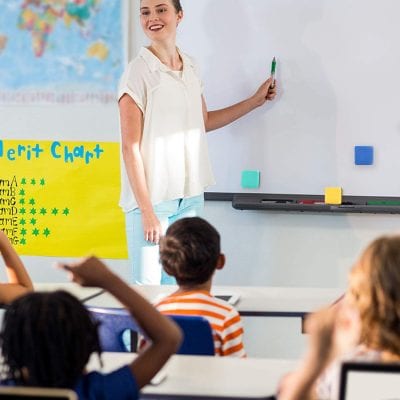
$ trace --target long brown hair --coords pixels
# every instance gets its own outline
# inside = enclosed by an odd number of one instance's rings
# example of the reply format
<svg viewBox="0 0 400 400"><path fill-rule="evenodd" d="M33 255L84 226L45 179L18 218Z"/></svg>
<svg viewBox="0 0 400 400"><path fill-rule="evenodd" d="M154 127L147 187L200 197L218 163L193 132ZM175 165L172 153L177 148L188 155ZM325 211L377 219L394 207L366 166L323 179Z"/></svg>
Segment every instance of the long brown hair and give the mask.
<svg viewBox="0 0 400 400"><path fill-rule="evenodd" d="M183 10L180 0L170 0L175 9L177 13L183 11Z"/></svg>
<svg viewBox="0 0 400 400"><path fill-rule="evenodd" d="M400 235L394 236L383 236L373 241L363 253L357 265L353 268L350 277L351 294L360 313L361 325L361 342L372 349L388 351L400 356Z"/></svg>

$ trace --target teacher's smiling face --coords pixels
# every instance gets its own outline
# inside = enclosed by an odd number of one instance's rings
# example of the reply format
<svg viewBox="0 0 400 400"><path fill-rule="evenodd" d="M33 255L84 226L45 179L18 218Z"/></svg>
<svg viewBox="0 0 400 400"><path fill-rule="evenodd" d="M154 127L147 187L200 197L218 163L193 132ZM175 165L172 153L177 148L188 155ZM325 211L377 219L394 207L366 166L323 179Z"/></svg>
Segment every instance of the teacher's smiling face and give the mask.
<svg viewBox="0 0 400 400"><path fill-rule="evenodd" d="M166 40L172 37L174 38L176 34L176 28L183 16L183 13L179 1L167 0L142 0L140 6L140 14L141 24L144 32L149 39L153 41L161 41Z"/></svg>

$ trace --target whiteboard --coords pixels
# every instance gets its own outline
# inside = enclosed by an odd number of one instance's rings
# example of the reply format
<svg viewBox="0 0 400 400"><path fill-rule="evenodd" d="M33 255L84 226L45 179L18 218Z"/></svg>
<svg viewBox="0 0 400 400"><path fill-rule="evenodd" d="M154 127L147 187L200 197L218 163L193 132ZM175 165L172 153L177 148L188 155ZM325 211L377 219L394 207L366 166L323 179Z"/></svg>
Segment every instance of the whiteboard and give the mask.
<svg viewBox="0 0 400 400"><path fill-rule="evenodd" d="M275 102L256 110L233 124L209 134L209 147L217 183L209 191L228 192L299 193L322 194L326 186L341 186L347 195L372 196L400 196L400 22L400 0L183 0L184 20L180 26L177 41L181 49L195 58L199 65L205 87L204 93L209 110L221 108L248 97L269 74L272 57L277 57L277 76L279 94ZM353 147L357 145L374 146L374 164L369 166L355 166ZM259 170L261 174L260 188L250 190L241 188L241 174L242 170Z"/></svg>

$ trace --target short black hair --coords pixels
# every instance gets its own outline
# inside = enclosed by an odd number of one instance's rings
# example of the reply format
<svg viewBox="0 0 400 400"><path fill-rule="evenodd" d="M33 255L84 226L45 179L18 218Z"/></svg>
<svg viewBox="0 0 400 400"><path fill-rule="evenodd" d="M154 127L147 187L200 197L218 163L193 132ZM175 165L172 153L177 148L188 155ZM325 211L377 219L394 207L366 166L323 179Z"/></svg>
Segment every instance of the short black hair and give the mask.
<svg viewBox="0 0 400 400"><path fill-rule="evenodd" d="M20 297L10 304L5 313L2 328L0 335L1 350L5 366L5 378L13 380L17 385L68 388L74 388L82 375L84 368L93 352L101 353L97 327L89 312L78 299L65 291L60 290L53 292L42 292L30 293Z"/></svg>

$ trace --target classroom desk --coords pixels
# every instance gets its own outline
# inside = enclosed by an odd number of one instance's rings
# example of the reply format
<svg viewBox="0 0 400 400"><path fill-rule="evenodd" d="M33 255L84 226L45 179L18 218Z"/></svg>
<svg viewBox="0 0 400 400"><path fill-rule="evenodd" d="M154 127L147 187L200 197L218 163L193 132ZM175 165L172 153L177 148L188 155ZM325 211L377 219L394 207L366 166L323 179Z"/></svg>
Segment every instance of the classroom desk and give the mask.
<svg viewBox="0 0 400 400"><path fill-rule="evenodd" d="M70 282L65 282L63 283L33 283L35 291L46 291L44 292L59 290L64 290L70 293L76 297L83 302L85 302L105 292L102 289L94 287L83 287L77 284Z"/></svg>
<svg viewBox="0 0 400 400"><path fill-rule="evenodd" d="M217 286L213 288L213 294L237 294L240 296L239 300L234 306L242 316L279 317L303 317L308 313L313 312L322 307L333 303L343 294L343 290L339 289L274 287ZM143 285L133 287L150 301L153 301L163 294L169 294L176 290L176 286ZM108 293L103 293L87 301L86 304L90 306L100 307L121 308L122 306L115 298Z"/></svg>
<svg viewBox="0 0 400 400"><path fill-rule="evenodd" d="M173 355L161 372L167 376L159 385L148 385L142 389L142 399L208 399L267 399L275 393L279 381L284 374L295 369L297 365L297 360L261 359L250 358L242 359L230 357L217 357ZM131 361L135 354L129 353L103 353L102 357L104 364L102 371L109 372ZM97 359L93 356L87 367L89 371L100 369Z"/></svg>

